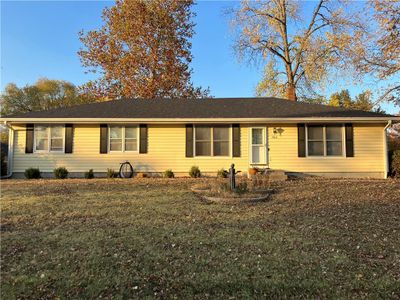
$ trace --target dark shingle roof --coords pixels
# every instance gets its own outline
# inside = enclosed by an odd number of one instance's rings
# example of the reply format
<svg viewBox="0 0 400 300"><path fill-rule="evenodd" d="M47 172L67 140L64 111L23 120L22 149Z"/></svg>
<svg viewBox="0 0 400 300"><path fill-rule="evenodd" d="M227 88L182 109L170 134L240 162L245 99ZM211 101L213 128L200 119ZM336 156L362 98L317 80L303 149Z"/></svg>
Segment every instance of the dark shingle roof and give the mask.
<svg viewBox="0 0 400 300"><path fill-rule="evenodd" d="M101 119L106 118L154 118L300 118L325 117L329 118L342 117L392 117L389 115L378 113L344 109L344 108L315 104L310 104L302 102L296 102L275 98L211 98L207 99L133 99L115 100L75 106L44 111L40 111L14 115L2 118L97 118Z"/></svg>

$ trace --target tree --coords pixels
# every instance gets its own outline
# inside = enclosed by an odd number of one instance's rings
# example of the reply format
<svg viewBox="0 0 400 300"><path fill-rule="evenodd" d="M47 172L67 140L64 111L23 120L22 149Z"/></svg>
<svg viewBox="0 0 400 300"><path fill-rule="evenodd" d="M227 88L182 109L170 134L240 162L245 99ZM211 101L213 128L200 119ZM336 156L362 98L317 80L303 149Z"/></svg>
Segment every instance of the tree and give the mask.
<svg viewBox="0 0 400 300"><path fill-rule="evenodd" d="M348 90L343 90L333 94L329 97L328 105L340 107L357 110L372 111L379 112L383 112L380 107L376 107L373 101L371 91L367 90L359 94L357 94L353 101Z"/></svg>
<svg viewBox="0 0 400 300"><path fill-rule="evenodd" d="M374 105L371 98L372 94L371 92L367 90L361 93L356 96L353 105L352 103L352 108L354 109L368 111L372 111L374 106Z"/></svg>
<svg viewBox="0 0 400 300"><path fill-rule="evenodd" d="M338 106L346 108L352 108L352 100L349 92L346 88L346 90L343 90L337 93L332 94L329 99L329 103L327 103L331 106Z"/></svg>
<svg viewBox="0 0 400 300"><path fill-rule="evenodd" d="M83 66L89 68L90 72L100 72L101 76L98 80L91 81L85 85L84 89L100 98L119 98L123 97L146 98L162 98L179 97L186 98L207 96L209 91L194 87L191 81L192 69L188 66L192 59L190 38L194 35L194 24L191 20L195 14L191 11L193 0L139 0L131 1L117 0L115 6L104 9L102 18L105 24L98 30L89 31L88 33L80 32L80 38L85 48L78 52Z"/></svg>
<svg viewBox="0 0 400 300"><path fill-rule="evenodd" d="M369 2L373 12L372 19L376 22L372 22L370 28L361 35L354 39L352 45L348 50L348 54L352 59L357 71L361 76L368 75L372 75L381 80L387 80L389 83L383 91L377 102L385 101L391 101L400 106L400 81L398 76L400 69L400 3L398 0L394 1L382 0L370 0Z"/></svg>
<svg viewBox="0 0 400 300"><path fill-rule="evenodd" d="M0 95L1 113L4 115L42 110L46 110L54 108L63 107L93 102L93 98L87 95L80 93L76 86L69 82L58 80L53 80L42 78L32 85L26 85L25 87L19 88L16 84L11 83L6 86L4 92Z"/></svg>
<svg viewBox="0 0 400 300"><path fill-rule="evenodd" d="M281 97L286 94L287 99L295 100L300 96L315 94L315 87L325 82L332 69L343 62L342 52L351 42L351 33L356 33L362 29L362 24L358 20L356 15L346 15L340 2L321 0L316 3L307 22L302 19L301 12L306 15L302 2L286 0L275 0L259 1L242 0L240 8L235 12L235 20L238 30L236 49L240 57L247 57L251 60L257 58L266 63L263 77L257 88L257 95L267 94Z"/></svg>

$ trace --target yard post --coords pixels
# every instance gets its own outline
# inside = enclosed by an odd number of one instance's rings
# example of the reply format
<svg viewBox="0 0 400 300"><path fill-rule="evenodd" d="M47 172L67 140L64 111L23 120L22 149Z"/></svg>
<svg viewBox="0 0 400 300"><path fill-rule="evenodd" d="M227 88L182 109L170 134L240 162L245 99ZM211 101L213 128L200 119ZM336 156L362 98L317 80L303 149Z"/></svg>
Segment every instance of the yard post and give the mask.
<svg viewBox="0 0 400 300"><path fill-rule="evenodd" d="M234 166L236 165L232 164L231 165L231 166L229 170L230 185L230 189L233 190L237 189L236 188L235 175L236 174Z"/></svg>

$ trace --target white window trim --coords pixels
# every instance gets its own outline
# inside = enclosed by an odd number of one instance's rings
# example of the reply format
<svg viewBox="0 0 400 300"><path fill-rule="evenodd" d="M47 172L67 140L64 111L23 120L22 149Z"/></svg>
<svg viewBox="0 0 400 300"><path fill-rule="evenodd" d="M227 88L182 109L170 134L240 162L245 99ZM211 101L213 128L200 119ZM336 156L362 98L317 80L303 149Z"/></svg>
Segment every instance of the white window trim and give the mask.
<svg viewBox="0 0 400 300"><path fill-rule="evenodd" d="M208 124L196 125L194 123L193 128L193 153L195 154L192 156L201 159L205 158L206 159L215 159L228 158L232 158L232 153L233 153L232 149L233 145L232 140L232 125L225 124L215 125L206 125ZM229 132L228 141L229 145L228 150L229 148L229 154L227 155L213 156L214 149L213 128L215 127L227 127ZM210 127L211 133L211 141L210 139L211 145L211 154L210 156L204 155L196 155L196 127Z"/></svg>
<svg viewBox="0 0 400 300"><path fill-rule="evenodd" d="M114 124L112 125L108 125L108 135L107 139L108 139L107 143L107 147L108 153L126 153L124 152L131 153L139 153L140 143L140 139L139 134L140 134L139 130L139 126L134 124L130 125L126 125ZM116 150L111 151L110 148L111 137L110 132L111 127L122 127L122 151ZM125 150L125 128L128 127L136 127L136 131L137 149L135 150Z"/></svg>
<svg viewBox="0 0 400 300"><path fill-rule="evenodd" d="M250 127L249 134L250 150L249 148L250 164L252 166L268 166L269 164L269 159L268 140L268 129L267 127L259 126L257 127ZM253 129L262 129L263 133L264 144L256 144L259 145L263 145L265 148L265 163L257 163L253 162L253 154L252 150L253 146L252 139L252 133Z"/></svg>
<svg viewBox="0 0 400 300"><path fill-rule="evenodd" d="M34 124L34 130L33 128L34 133L33 152L36 153L65 153L65 125L51 125L43 124L45 125L39 124ZM62 127L62 132L63 146L61 150L51 150L51 128L54 127ZM45 127L47 131L47 133L48 145L47 150L37 150L36 147L36 127Z"/></svg>
<svg viewBox="0 0 400 300"><path fill-rule="evenodd" d="M343 124L326 124L320 125L314 124L310 124L310 126L318 126L323 127L323 140L324 154L322 155L309 155L308 148L308 124L306 124L305 127L305 139L306 153L306 157L311 159L315 158L319 159L320 158L324 158L330 159L341 158L346 157L346 146L345 129L345 125ZM342 154L340 155L327 155L327 149L326 130L326 126L334 126L341 127L342 147Z"/></svg>

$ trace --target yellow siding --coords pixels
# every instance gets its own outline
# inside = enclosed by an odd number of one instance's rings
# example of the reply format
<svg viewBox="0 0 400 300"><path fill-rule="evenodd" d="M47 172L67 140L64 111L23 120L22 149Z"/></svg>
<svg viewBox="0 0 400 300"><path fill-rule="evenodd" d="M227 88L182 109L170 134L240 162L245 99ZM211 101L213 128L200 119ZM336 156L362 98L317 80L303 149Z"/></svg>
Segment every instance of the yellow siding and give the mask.
<svg viewBox="0 0 400 300"><path fill-rule="evenodd" d="M231 163L235 163L237 169L246 172L249 166L249 129L252 125L241 125L241 158L198 157L192 158L185 158L185 125L153 125L149 124L148 129L148 154L128 153L119 153L99 154L100 134L99 125L74 125L74 141L72 154L56 153L41 153L25 154L25 127L16 128L14 144L14 157L13 172L21 172L30 167L38 167L43 172L51 172L55 167L64 166L71 172L84 172L92 168L95 172L106 172L107 168L118 169L120 163L126 160L130 161L136 170L148 172L162 172L167 169L171 169L178 175L186 175L190 167L194 165L200 166L201 172L215 174L218 169L223 168L228 169ZM355 157L351 158L342 157L338 158L331 157L325 158L298 158L297 153L297 126L286 124L268 125L269 166L273 169L280 169L291 172L320 173L377 173L384 174L384 138L383 131L384 125L354 124L354 145ZM273 127L280 127L284 130L281 135L273 135Z"/></svg>
<svg viewBox="0 0 400 300"><path fill-rule="evenodd" d="M336 172L340 173L381 172L383 177L384 167L384 135L383 133L384 125L354 124L354 157L331 157L319 158L313 157L299 158L297 151L297 125L284 125L271 125L269 128L269 140L270 156L269 164L271 168L294 172L319 173L323 172L325 173ZM273 127L280 127L284 130L282 134L273 135Z"/></svg>
<svg viewBox="0 0 400 300"><path fill-rule="evenodd" d="M235 163L237 170L247 171L248 162L248 136L246 127L241 127L241 158L236 158L228 157L224 158L212 157L185 158L185 126L183 125L148 125L148 154L130 153L117 153L99 154L100 136L99 125L75 125L74 129L73 150L73 154L55 153L39 153L25 154L25 128L15 131L14 172L23 172L26 168L33 167L37 167L43 172L52 172L53 169L60 166L64 166L71 172L82 172L92 169L96 172L106 172L108 168L118 169L120 162L128 160L136 170L148 172L162 172L167 169L171 169L176 173L181 173L186 175L191 166L197 165L202 172L216 174L217 170L221 168L229 169L231 163Z"/></svg>

